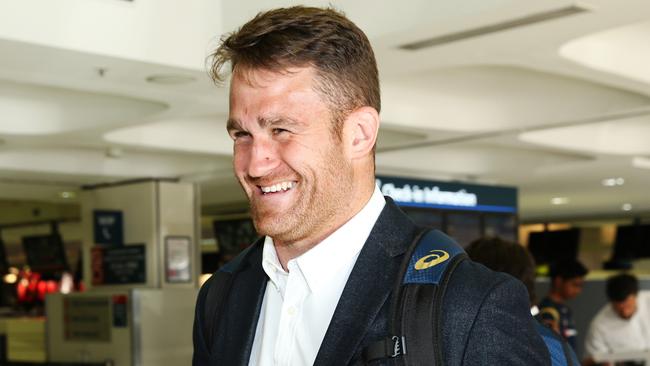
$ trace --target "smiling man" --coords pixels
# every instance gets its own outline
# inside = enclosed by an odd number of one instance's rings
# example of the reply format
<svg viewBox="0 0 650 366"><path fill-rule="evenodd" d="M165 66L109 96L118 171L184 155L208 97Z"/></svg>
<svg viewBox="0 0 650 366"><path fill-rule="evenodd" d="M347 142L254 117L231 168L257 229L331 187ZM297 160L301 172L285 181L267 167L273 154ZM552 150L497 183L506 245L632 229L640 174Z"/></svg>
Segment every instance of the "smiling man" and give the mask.
<svg viewBox="0 0 650 366"><path fill-rule="evenodd" d="M380 103L378 73L373 51L364 33L343 15L331 9L295 7L262 12L236 32L225 37L213 56L212 76L218 81L224 80L224 69L230 68L230 111L227 127L234 144L234 171L250 202L252 220L263 237L217 273L202 287L196 304L193 365L274 365L293 366L316 365L394 365L404 361L392 355L366 362L364 351L368 346L391 337L388 318L395 283L401 281L400 268L412 241L420 231L389 198L383 197L374 182L374 153L379 125ZM494 273L472 262L462 261L454 271L444 296L441 324L425 325L443 333L441 357L445 365L549 365L548 354L529 314L525 287L510 277ZM406 346L419 347L415 342Z"/></svg>

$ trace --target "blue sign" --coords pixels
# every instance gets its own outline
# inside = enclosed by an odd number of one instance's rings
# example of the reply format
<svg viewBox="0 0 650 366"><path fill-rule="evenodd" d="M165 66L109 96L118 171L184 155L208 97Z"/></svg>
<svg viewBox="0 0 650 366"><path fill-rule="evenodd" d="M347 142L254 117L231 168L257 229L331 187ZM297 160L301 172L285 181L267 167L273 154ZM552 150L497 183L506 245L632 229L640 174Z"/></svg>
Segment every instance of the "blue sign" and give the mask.
<svg viewBox="0 0 650 366"><path fill-rule="evenodd" d="M94 210L94 242L96 245L113 246L122 246L124 242L123 227L123 216L121 211L99 210Z"/></svg>
<svg viewBox="0 0 650 366"><path fill-rule="evenodd" d="M415 179L409 179L381 176L377 176L376 182L383 194L390 197L400 206L429 208L447 210L456 210L490 212L517 213L517 189L512 187L496 186L489 186L473 184L440 182Z"/></svg>

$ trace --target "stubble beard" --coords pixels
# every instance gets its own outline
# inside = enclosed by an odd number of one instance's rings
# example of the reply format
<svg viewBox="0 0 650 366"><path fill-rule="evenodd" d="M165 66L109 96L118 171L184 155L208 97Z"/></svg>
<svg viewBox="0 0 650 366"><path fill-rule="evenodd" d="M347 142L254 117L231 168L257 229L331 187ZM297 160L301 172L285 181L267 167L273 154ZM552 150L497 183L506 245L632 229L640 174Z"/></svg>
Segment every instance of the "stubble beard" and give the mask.
<svg viewBox="0 0 650 366"><path fill-rule="evenodd" d="M333 225L338 225L337 216L343 214L350 201L350 195L353 191L353 180L352 167L344 160L342 151L339 146L335 146L321 158L324 165L320 173L312 172L312 176L308 187L300 186L307 183L302 179L296 188L300 194L291 207L284 211L275 211L275 207L266 207L251 199L251 214L256 231L261 235L271 236L276 244L290 245L309 238L320 233L329 233L327 228ZM323 240L317 236L316 240Z"/></svg>

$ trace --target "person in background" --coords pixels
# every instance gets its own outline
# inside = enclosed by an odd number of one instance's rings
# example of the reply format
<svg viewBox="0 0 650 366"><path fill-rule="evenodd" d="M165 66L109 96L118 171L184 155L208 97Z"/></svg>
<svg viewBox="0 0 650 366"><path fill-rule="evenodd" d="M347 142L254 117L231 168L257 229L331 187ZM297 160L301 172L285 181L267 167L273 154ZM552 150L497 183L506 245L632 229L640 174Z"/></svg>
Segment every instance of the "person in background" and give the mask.
<svg viewBox="0 0 650 366"><path fill-rule="evenodd" d="M600 353L607 353L637 351L650 351L650 291L639 291L639 286L637 278L630 274L620 274L608 278L606 285L606 293L609 302L599 311L590 324L585 343L586 357L582 364L586 366L594 364L593 355Z"/></svg>
<svg viewBox="0 0 650 366"><path fill-rule="evenodd" d="M516 243L507 241L497 237L488 237L475 240L468 245L466 251L471 260L482 264L494 271L507 273L523 282L528 291L531 308L531 312L534 316L538 312L536 304L535 286L535 263L533 258L526 248Z"/></svg>
<svg viewBox="0 0 650 366"><path fill-rule="evenodd" d="M552 329L563 337L572 347L575 351L577 343L577 330L573 319L571 310L566 302L575 298L581 293L585 278L588 272L584 265L575 259L566 259L551 264L550 271L551 288L547 296L542 299L538 305L540 311L537 317L538 320Z"/></svg>
<svg viewBox="0 0 650 366"><path fill-rule="evenodd" d="M510 242L497 237L489 237L475 240L465 249L471 260L482 264L495 271L506 273L522 281L528 290L530 302L531 315L535 315L539 312L536 305L535 278L536 267L534 259L528 250L520 244L514 242ZM552 339L547 345L554 340L562 344L563 353L550 352L552 360L552 365L579 365L578 357L573 349L567 345L566 341L558 334L538 323L538 330L543 337Z"/></svg>

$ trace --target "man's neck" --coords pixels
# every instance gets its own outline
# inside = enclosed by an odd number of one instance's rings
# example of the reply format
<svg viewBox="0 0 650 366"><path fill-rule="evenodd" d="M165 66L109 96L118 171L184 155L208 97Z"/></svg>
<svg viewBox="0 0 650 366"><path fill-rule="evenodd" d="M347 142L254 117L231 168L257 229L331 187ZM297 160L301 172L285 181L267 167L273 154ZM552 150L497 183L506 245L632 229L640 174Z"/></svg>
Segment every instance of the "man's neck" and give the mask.
<svg viewBox="0 0 650 366"><path fill-rule="evenodd" d="M289 242L273 239L274 245L278 259L283 269L287 271L289 261L302 255L323 241L343 226L366 207L373 194L375 186L373 181L371 188L352 196L361 197L356 199L356 203L351 204L357 209L349 211L351 212L347 217L343 217L337 222L329 224L331 225L320 230L319 234L312 234L307 237Z"/></svg>

